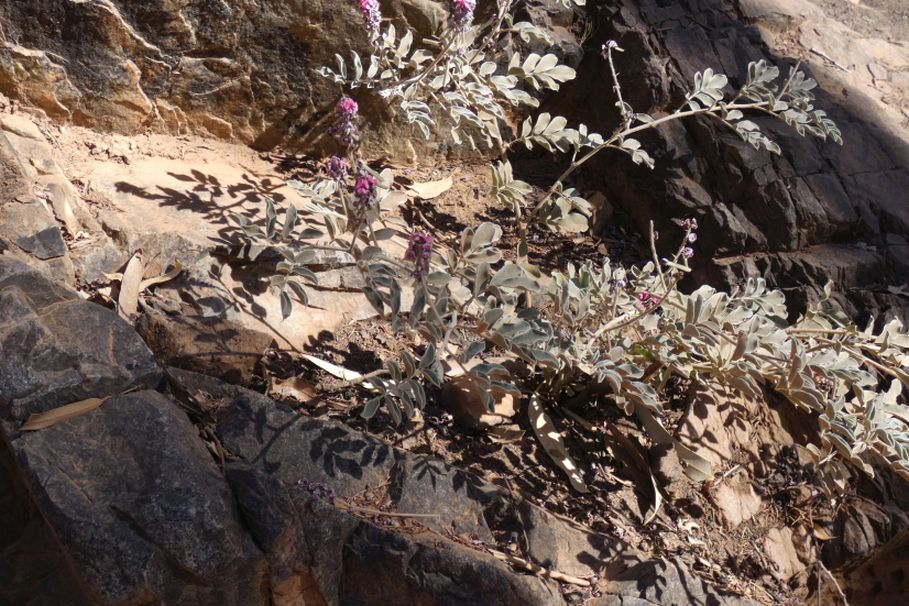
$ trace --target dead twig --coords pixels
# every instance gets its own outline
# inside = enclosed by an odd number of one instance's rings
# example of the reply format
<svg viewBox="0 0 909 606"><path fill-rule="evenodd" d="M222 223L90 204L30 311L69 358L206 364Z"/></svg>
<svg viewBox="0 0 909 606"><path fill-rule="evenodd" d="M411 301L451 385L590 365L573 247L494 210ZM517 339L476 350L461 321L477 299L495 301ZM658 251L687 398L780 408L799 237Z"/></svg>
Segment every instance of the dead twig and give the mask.
<svg viewBox="0 0 909 606"><path fill-rule="evenodd" d="M516 568L544 578L550 578L564 583L587 587L591 585L590 581L553 570L550 570L519 557L496 550L487 547L487 551L499 560L507 563Z"/></svg>

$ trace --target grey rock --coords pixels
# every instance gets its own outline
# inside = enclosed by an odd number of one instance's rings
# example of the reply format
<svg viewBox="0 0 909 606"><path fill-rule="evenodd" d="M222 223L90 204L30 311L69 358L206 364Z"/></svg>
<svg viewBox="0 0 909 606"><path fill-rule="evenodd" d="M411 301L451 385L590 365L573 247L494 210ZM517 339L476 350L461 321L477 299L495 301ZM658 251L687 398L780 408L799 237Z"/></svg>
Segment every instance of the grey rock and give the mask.
<svg viewBox="0 0 909 606"><path fill-rule="evenodd" d="M5 441L0 439L0 603L11 606L30 604L40 605L81 606L89 603L89 598L61 551L53 533L30 496L26 484L18 473L13 453Z"/></svg>
<svg viewBox="0 0 909 606"><path fill-rule="evenodd" d="M106 308L84 301L75 294L21 263L4 256L0 258L0 351L0 418L9 431L13 431L30 415L87 398L109 396L134 387L153 387L160 381L161 373L149 350L131 327Z"/></svg>
<svg viewBox="0 0 909 606"><path fill-rule="evenodd" d="M726 596L716 591L688 570L686 566L678 561L662 560L650 560L636 561L635 556L629 556L626 569L618 574L611 575L604 591L604 596L592 602L594 606L756 606L758 602L736 597Z"/></svg>
<svg viewBox="0 0 909 606"><path fill-rule="evenodd" d="M229 489L190 421L174 402L156 392L144 391L110 398L100 408L44 430L24 434L12 442L20 470L67 557L96 604L166 603L171 604L267 604L263 590L264 560L243 530Z"/></svg>
<svg viewBox="0 0 909 606"><path fill-rule="evenodd" d="M12 240L22 251L42 260L54 259L66 254L67 250L61 231L54 218L42 204L36 200L28 203L8 203L0 207L0 234Z"/></svg>

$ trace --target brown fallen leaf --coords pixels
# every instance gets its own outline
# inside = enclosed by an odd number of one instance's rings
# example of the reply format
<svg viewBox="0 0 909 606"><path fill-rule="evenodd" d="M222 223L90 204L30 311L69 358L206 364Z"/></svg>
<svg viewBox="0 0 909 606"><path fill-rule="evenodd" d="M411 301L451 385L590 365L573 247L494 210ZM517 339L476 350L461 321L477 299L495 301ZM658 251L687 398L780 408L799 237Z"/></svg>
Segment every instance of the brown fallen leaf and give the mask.
<svg viewBox="0 0 909 606"><path fill-rule="evenodd" d="M416 196L422 199L427 200L437 197L450 189L453 185L453 181L451 177L447 177L441 180L428 182L416 183L407 186Z"/></svg>
<svg viewBox="0 0 909 606"><path fill-rule="evenodd" d="M159 276L143 279L140 283L140 293L144 291L152 286L166 282L171 280L178 276L182 271L182 266L179 260L174 262L174 267L169 271Z"/></svg>
<svg viewBox="0 0 909 606"><path fill-rule="evenodd" d="M298 377L291 377L287 379L273 379L267 391L267 395L272 398L289 398L301 402L306 402L318 396L315 385L305 379Z"/></svg>
<svg viewBox="0 0 909 606"><path fill-rule="evenodd" d="M19 430L23 431L34 431L47 428L91 411L101 406L108 398L90 398L78 402L62 406L40 413L32 414Z"/></svg>
<svg viewBox="0 0 909 606"><path fill-rule="evenodd" d="M118 313L125 320L130 321L137 314L138 308L138 300L141 290L141 284L144 268L140 252L137 251L128 262L121 281L117 303L118 303Z"/></svg>

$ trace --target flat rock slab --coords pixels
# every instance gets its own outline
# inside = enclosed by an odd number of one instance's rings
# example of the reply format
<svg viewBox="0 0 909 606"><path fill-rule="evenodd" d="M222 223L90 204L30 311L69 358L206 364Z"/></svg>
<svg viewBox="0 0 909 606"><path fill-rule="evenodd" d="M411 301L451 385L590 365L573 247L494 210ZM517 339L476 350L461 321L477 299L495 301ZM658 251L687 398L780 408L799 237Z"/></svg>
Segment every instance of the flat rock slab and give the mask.
<svg viewBox="0 0 909 606"><path fill-rule="evenodd" d="M143 158L125 166L115 162L98 162L92 165L86 178L94 192L112 205L115 210L102 213L102 221L121 225L134 241L130 243L134 249L142 237L164 234L178 235L204 249L234 243L240 232L238 225L231 217L235 214L260 217L264 215L266 197L271 198L280 210L292 204L301 209L305 200L278 177L260 177L236 165L220 162L194 162L165 158Z"/></svg>
<svg viewBox="0 0 909 606"><path fill-rule="evenodd" d="M94 411L40 431L23 434L12 442L22 474L69 560L97 604L266 604L261 583L264 573L264 559L241 526L230 489L197 434L197 430L176 403L156 392L142 391L111 398Z"/></svg>
<svg viewBox="0 0 909 606"><path fill-rule="evenodd" d="M13 431L32 414L92 397L109 396L137 386L153 387L160 381L161 373L148 348L131 327L106 308L84 301L75 294L15 260L0 256L0 357L0 417L8 431Z"/></svg>

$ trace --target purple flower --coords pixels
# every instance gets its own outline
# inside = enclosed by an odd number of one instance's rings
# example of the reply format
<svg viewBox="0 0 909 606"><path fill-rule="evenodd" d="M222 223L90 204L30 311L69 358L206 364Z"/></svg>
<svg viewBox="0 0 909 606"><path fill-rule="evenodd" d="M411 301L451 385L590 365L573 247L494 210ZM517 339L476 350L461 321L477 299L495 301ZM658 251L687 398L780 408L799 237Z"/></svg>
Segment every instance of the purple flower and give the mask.
<svg viewBox="0 0 909 606"><path fill-rule="evenodd" d="M605 59L609 59L609 54L611 50L616 50L623 53L623 49L620 48L616 40L611 39L601 46L601 56Z"/></svg>
<svg viewBox="0 0 909 606"><path fill-rule="evenodd" d="M405 253L405 260L412 261L414 265L413 277L421 281L428 271L431 257L433 242L433 237L428 234L420 232L410 233L408 247Z"/></svg>
<svg viewBox="0 0 909 606"><path fill-rule="evenodd" d="M697 241L697 237L698 237L696 232L693 231L688 234L687 239L689 243L693 243Z"/></svg>
<svg viewBox="0 0 909 606"><path fill-rule="evenodd" d="M378 179L361 168L356 180L354 187L354 194L355 198L354 203L357 208L364 209L375 203L377 195L377 191Z"/></svg>
<svg viewBox="0 0 909 606"><path fill-rule="evenodd" d="M652 295L648 290L644 290L637 296L645 308L649 309L656 306L660 304L660 299Z"/></svg>
<svg viewBox="0 0 909 606"><path fill-rule="evenodd" d="M685 247L682 251L683 256L687 259L689 259L693 257L694 253L693 249L690 247Z"/></svg>
<svg viewBox="0 0 909 606"><path fill-rule="evenodd" d="M693 231L696 231L698 228L697 220L693 218L684 219L681 224L683 228Z"/></svg>
<svg viewBox="0 0 909 606"><path fill-rule="evenodd" d="M352 120L356 118L358 111L358 103L353 99L345 95L339 99L336 105L336 110L340 118Z"/></svg>
<svg viewBox="0 0 909 606"><path fill-rule="evenodd" d="M350 150L355 149L357 145L359 132L355 122L358 115L358 105L355 100L347 96L342 96L338 101L336 105L336 121L331 131L332 133L340 143Z"/></svg>
<svg viewBox="0 0 909 606"><path fill-rule="evenodd" d="M378 0L359 0L359 10L363 18L364 24L371 37L377 37L379 32L381 17L379 2Z"/></svg>
<svg viewBox="0 0 909 606"><path fill-rule="evenodd" d="M474 12L476 5L476 0L453 0L452 21L453 26L457 31L464 32L468 30L472 24L474 19Z"/></svg>
<svg viewBox="0 0 909 606"><path fill-rule="evenodd" d="M335 155L330 158L327 164L326 171L331 178L337 181L342 181L348 174L348 166L346 161L342 158Z"/></svg>

